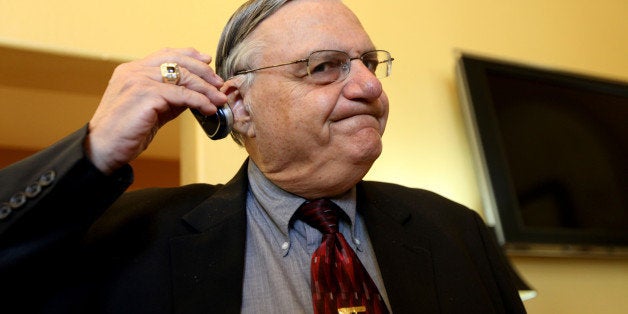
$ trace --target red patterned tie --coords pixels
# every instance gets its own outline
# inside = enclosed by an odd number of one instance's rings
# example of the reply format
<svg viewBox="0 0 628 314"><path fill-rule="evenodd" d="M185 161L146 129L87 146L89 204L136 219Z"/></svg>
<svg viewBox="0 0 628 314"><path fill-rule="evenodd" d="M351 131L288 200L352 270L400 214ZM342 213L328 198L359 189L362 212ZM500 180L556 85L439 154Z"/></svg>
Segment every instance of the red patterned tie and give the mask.
<svg viewBox="0 0 628 314"><path fill-rule="evenodd" d="M377 288L358 258L339 231L338 222L338 216L342 209L328 199L320 199L304 203L297 212L296 217L323 233L322 243L312 256L311 267L311 285L314 309L315 314L348 313L388 313L388 310Z"/></svg>

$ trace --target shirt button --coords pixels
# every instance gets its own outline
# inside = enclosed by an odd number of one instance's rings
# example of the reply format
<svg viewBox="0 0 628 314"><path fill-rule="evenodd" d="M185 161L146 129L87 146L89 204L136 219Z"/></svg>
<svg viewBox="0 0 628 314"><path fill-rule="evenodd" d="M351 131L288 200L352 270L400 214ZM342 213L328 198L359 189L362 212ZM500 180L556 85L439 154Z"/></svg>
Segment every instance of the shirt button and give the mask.
<svg viewBox="0 0 628 314"><path fill-rule="evenodd" d="M360 245L361 243L361 241L359 239L355 238L354 237L354 242L356 245Z"/></svg>
<svg viewBox="0 0 628 314"><path fill-rule="evenodd" d="M290 248L290 243L288 242L284 242L281 246L282 250L288 250L289 246Z"/></svg>

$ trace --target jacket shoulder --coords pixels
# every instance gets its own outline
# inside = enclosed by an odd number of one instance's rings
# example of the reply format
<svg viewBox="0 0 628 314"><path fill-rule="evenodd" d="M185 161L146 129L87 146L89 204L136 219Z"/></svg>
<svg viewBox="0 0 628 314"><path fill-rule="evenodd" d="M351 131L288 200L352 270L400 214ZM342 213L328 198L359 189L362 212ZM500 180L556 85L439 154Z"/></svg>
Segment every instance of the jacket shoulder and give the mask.
<svg viewBox="0 0 628 314"><path fill-rule="evenodd" d="M126 192L115 201L99 218L90 228L87 239L92 240L107 238L113 236L120 237L120 235L138 234L143 232L156 231L160 233L173 235L186 232L185 226L181 223L181 217L218 191L223 185L191 184L177 187L159 188L148 188Z"/></svg>
<svg viewBox="0 0 628 314"><path fill-rule="evenodd" d="M201 183L195 183L197 184L192 184L174 187L161 187L147 188L131 191L124 193L112 207L121 206L146 206L155 203L163 205L174 202L198 203L214 194L219 189L225 185L220 184L218 185L213 185Z"/></svg>
<svg viewBox="0 0 628 314"><path fill-rule="evenodd" d="M412 224L418 223L439 226L444 229L455 230L463 226L475 225L477 221L482 221L480 215L475 211L459 203L432 191L418 188L413 188L391 183L368 181L364 181L358 187L358 192L361 199L381 211L384 215L389 216L398 221L403 221Z"/></svg>
<svg viewBox="0 0 628 314"><path fill-rule="evenodd" d="M418 188L411 188L397 184L372 181L364 181L358 186L364 196L375 202L388 202L400 206L411 208L420 208L424 211L428 210L447 211L460 211L464 212L471 211L468 207L432 191Z"/></svg>

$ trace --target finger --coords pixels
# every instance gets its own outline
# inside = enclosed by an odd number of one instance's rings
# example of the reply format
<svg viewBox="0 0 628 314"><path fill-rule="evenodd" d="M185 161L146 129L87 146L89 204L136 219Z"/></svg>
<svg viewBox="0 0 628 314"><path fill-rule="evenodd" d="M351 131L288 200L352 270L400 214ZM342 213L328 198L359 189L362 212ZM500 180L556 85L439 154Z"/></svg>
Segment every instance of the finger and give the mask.
<svg viewBox="0 0 628 314"><path fill-rule="evenodd" d="M180 56L174 56L167 60L177 60L175 61L167 61L165 62L175 63L182 69L191 73L219 89L224 83L224 82L213 70L209 65L200 61L196 59L185 56L178 55Z"/></svg>
<svg viewBox="0 0 628 314"><path fill-rule="evenodd" d="M187 69L179 66L179 80L177 84L178 86L195 91L206 96L213 105L220 106L226 103L227 99L226 95L216 87ZM158 69L150 68L151 72L147 75L154 81L158 81L158 77L162 76L160 68L159 70L159 74L157 74ZM164 84L165 85L173 85L169 83ZM143 71L147 71L145 67Z"/></svg>
<svg viewBox="0 0 628 314"><path fill-rule="evenodd" d="M226 102L226 96L223 94L225 101L218 101L214 102L204 94L180 85L162 84L164 86L159 86L160 91L158 95L163 98L164 102L162 107L157 109L161 112L165 112L169 111L171 106L179 107L183 109L188 108L196 109L206 115L212 115L217 111L217 107L221 106Z"/></svg>
<svg viewBox="0 0 628 314"><path fill-rule="evenodd" d="M178 85L183 86L187 88L195 91L204 95L209 98L212 103L216 105L223 105L227 100L226 96L219 88L209 83L205 80L194 73L190 72L187 68L180 68L180 80Z"/></svg>
<svg viewBox="0 0 628 314"><path fill-rule="evenodd" d="M145 59L146 66L159 66L164 62L176 63L181 67L185 68L218 88L220 88L224 82L222 78L219 77L209 65L211 61L211 57L201 53L191 48L185 49L164 49Z"/></svg>
<svg viewBox="0 0 628 314"><path fill-rule="evenodd" d="M224 84L224 80L219 76L215 72L209 64L194 58L188 57L183 57L180 61L179 65L184 68L205 80L206 81L216 87L219 88Z"/></svg>
<svg viewBox="0 0 628 314"><path fill-rule="evenodd" d="M160 67L147 66L141 62L131 62L118 67L114 73L115 81L123 86L114 89L119 91L123 89L136 91L140 95L148 96L159 97L178 106L186 105L187 100L189 106L199 110L205 114L214 114L216 106L221 106L226 103L227 99L226 95L215 86L183 67L179 67L180 75L178 85L173 85L169 83L164 83ZM137 86L130 90L129 86ZM168 93L164 97L162 93ZM206 99L196 99L202 97ZM189 93L192 91L196 93Z"/></svg>
<svg viewBox="0 0 628 314"><path fill-rule="evenodd" d="M209 64L212 60L212 57L209 55L201 52L193 48L189 47L188 48L172 49L175 53L179 53L181 54L198 60L205 64Z"/></svg>

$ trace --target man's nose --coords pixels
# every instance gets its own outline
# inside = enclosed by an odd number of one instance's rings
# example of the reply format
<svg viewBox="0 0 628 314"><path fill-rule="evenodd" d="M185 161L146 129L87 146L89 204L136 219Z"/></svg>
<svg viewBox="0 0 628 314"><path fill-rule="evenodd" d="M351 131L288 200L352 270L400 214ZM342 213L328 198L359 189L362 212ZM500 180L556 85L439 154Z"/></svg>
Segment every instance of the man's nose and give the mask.
<svg viewBox="0 0 628 314"><path fill-rule="evenodd" d="M343 93L346 98L357 100L361 99L368 102L376 100L381 96L383 89L381 82L363 63L360 59L352 60L350 71L347 78L347 82L343 89Z"/></svg>

